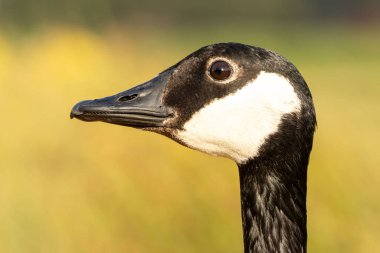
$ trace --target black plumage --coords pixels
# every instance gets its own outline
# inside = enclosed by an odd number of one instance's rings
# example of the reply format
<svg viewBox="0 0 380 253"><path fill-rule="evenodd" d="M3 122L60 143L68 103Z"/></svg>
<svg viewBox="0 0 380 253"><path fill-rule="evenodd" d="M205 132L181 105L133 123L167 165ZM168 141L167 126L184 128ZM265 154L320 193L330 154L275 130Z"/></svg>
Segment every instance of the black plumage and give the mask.
<svg viewBox="0 0 380 253"><path fill-rule="evenodd" d="M315 112L311 94L306 83L294 65L281 56L269 50L236 43L221 43L204 47L189 55L178 63L159 74L159 76L139 86L112 96L97 100L83 101L74 106L70 116L87 121L100 121L139 128L156 132L167 136L182 144L201 150L179 136L177 132L186 131L186 124L200 111L213 102L232 95L253 81L263 72L274 73L288 81L300 102L299 110L282 115L276 131L267 136L256 153L242 161L237 161L240 178L244 247L245 253L262 252L306 252L307 233L306 222L307 167L312 146L316 120ZM230 66L227 72L219 76L226 78L226 82L210 78L210 64L215 60L227 61L217 66ZM232 130L249 119L243 118L236 122L229 122Z"/></svg>

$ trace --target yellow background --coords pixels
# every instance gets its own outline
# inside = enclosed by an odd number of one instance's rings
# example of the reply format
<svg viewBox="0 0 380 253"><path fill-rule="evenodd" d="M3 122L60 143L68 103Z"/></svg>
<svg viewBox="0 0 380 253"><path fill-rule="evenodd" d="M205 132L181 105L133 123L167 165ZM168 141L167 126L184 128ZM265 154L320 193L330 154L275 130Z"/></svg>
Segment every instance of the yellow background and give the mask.
<svg viewBox="0 0 380 253"><path fill-rule="evenodd" d="M213 157L185 148L162 136L129 128L101 123L87 123L69 119L70 108L80 100L98 98L120 92L149 79L200 47L210 43L232 41L269 48L285 56L297 66L311 88L317 112L318 124L308 175L308 248L310 252L380 252L380 156L379 152L380 128L380 30L375 26L292 24L280 25L246 24L224 25L165 27L116 25L95 31L84 26L66 25L49 26L30 32L15 32L11 29L0 29L0 252L8 253L113 252L180 252L243 252L237 165L226 159Z"/></svg>

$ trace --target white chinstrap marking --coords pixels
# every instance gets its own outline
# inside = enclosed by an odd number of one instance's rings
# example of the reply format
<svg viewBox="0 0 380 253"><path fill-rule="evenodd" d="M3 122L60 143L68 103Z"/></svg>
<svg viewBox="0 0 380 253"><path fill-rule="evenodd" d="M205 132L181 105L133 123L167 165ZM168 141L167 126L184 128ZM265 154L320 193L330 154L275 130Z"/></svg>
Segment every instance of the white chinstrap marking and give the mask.
<svg viewBox="0 0 380 253"><path fill-rule="evenodd" d="M220 99L216 99L195 113L189 121L185 123L183 130L176 132L177 137L190 147L213 155L228 157L239 163L243 163L250 158L257 156L260 148L264 143L266 139L272 134L278 131L278 127L284 114L300 111L301 103L288 79L278 74L265 72L262 71L257 77L245 86L234 93Z"/></svg>

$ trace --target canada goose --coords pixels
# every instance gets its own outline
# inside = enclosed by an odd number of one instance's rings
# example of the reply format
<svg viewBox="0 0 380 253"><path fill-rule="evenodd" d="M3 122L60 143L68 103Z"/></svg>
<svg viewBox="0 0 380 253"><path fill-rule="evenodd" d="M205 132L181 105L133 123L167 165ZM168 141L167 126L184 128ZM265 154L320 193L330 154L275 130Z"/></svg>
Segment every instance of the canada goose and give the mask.
<svg viewBox="0 0 380 253"><path fill-rule="evenodd" d="M306 190L307 168L316 123L315 112L311 94L305 81L293 64L274 52L260 48L236 43L221 43L204 47L191 54L150 81L118 94L100 99L82 101L74 106L70 116L86 121L100 121L143 129L162 134L188 147L214 155L227 157L235 161L239 168L244 246L244 252L306 252L307 233L306 224Z"/></svg>

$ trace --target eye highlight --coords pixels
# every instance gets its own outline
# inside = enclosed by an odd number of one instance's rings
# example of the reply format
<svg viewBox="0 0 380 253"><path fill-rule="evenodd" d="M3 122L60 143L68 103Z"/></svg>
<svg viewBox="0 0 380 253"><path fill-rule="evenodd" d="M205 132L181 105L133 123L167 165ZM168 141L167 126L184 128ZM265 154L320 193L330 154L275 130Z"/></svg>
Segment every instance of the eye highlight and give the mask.
<svg viewBox="0 0 380 253"><path fill-rule="evenodd" d="M232 68L230 64L225 61L221 60L218 60L211 64L211 65L209 69L209 73L212 78L217 81L222 81L227 79L231 76L232 72Z"/></svg>

